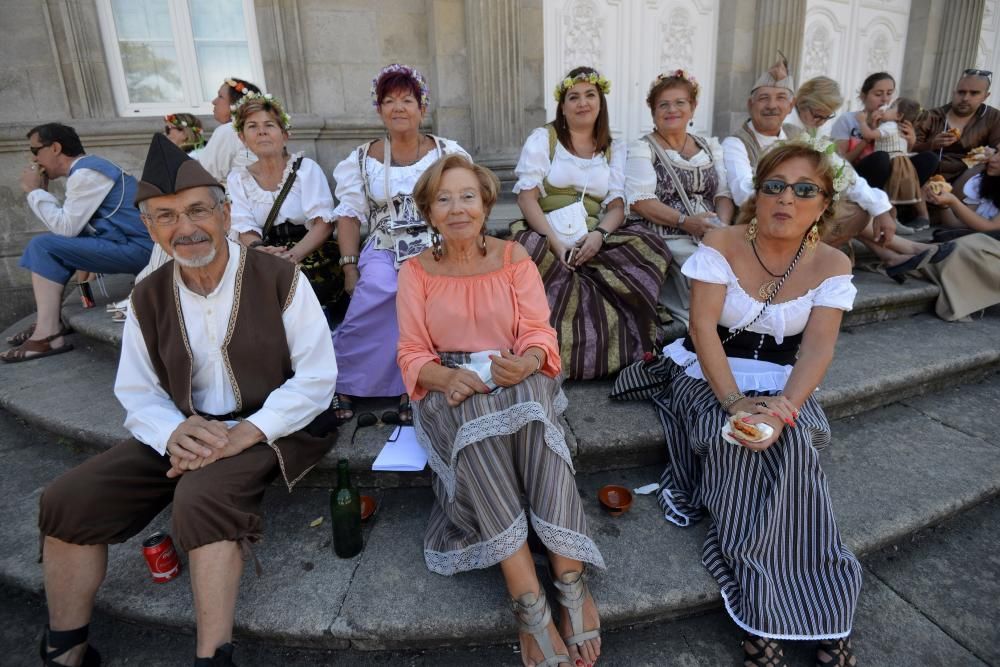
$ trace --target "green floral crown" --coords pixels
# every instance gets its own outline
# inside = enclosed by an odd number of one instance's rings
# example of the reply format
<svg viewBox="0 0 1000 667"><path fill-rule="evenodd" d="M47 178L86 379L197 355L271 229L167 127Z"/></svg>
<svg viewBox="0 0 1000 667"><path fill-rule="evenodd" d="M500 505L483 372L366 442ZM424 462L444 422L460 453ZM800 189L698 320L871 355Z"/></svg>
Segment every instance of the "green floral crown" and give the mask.
<svg viewBox="0 0 1000 667"><path fill-rule="evenodd" d="M553 92L554 99L558 103L562 101L562 97L565 92L577 83L584 82L590 83L598 87L604 95L608 95L611 90L611 84L609 79L595 71L589 72L582 72L572 77L567 76L557 84Z"/></svg>
<svg viewBox="0 0 1000 667"><path fill-rule="evenodd" d="M822 137L807 131L792 139L776 142L767 150L772 150L779 146L797 145L810 148L821 154L821 159L830 165L834 171L832 186L834 191L831 195L831 199L835 202L840 200L844 192L851 187L855 179L853 169L849 169L845 160L837 153L835 143L826 137ZM758 183L754 177L754 188L757 189Z"/></svg>
<svg viewBox="0 0 1000 667"><path fill-rule="evenodd" d="M277 113L280 120L280 124L283 130L288 131L291 127L291 120L290 116L284 109L282 104L279 99L268 93L249 92L244 94L236 104L231 106L231 111L233 115L233 127L238 132L242 132L245 119L241 115L238 111L251 101L257 101L261 102L265 109L270 109Z"/></svg>

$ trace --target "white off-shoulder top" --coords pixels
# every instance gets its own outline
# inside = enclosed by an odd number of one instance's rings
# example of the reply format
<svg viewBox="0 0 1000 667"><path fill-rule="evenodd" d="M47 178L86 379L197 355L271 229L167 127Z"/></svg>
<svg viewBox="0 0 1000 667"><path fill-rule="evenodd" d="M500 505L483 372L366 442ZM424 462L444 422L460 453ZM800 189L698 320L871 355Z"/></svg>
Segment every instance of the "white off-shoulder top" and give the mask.
<svg viewBox="0 0 1000 667"><path fill-rule="evenodd" d="M531 132L524 144L514 172L518 179L513 189L515 194L538 187L542 198L547 195L543 180L554 187L563 188L571 187L581 193L586 186L586 193L602 201L602 206L606 206L616 199L624 200L625 188L625 167L627 151L625 142L616 139L612 141L609 161L602 152L591 158L582 158L571 153L557 141L553 157L550 161L549 127L540 127Z"/></svg>
<svg viewBox="0 0 1000 667"><path fill-rule="evenodd" d="M274 222L275 226L287 223L303 225L308 229L312 227L312 221L318 217L328 224L335 220L333 195L321 167L313 160L304 158L297 172L296 178ZM303 153L295 153L289 156L281 180L276 189L272 191L261 188L251 173L245 169L229 172L227 191L231 200L231 213L232 229L239 233L254 232L261 234L268 215L291 172L292 166Z"/></svg>
<svg viewBox="0 0 1000 667"><path fill-rule="evenodd" d="M852 309L857 290L852 282L853 274L831 276L800 297L780 303L772 303L758 320L748 327L747 331L771 335L780 343L788 336L803 333L813 307L829 307L847 311ZM750 296L743 288L725 257L715 249L702 244L682 266L682 273L691 279L709 283L726 285L727 289L719 324L731 331L739 330L759 314L765 304ZM793 367L760 360L729 357L729 364L740 391L778 391L783 388ZM695 353L686 349L681 338L663 348L663 353L682 367L695 360L684 372L692 378L705 379Z"/></svg>

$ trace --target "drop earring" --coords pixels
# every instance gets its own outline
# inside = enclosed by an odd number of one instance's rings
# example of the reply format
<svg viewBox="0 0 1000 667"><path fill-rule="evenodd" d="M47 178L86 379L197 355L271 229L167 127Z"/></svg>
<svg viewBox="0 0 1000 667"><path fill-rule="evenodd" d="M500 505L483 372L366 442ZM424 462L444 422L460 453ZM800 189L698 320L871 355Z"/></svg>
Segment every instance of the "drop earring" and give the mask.
<svg viewBox="0 0 1000 667"><path fill-rule="evenodd" d="M813 250L818 244L820 240L819 221L817 220L807 234L805 242L806 245L809 250Z"/></svg>
<svg viewBox="0 0 1000 667"><path fill-rule="evenodd" d="M439 262L444 253L443 247L441 243L441 236L437 231L432 228L432 255L435 261Z"/></svg>
<svg viewBox="0 0 1000 667"><path fill-rule="evenodd" d="M747 242L751 243L755 240L757 235L758 223L756 217L753 217L750 222L745 233L745 237Z"/></svg>

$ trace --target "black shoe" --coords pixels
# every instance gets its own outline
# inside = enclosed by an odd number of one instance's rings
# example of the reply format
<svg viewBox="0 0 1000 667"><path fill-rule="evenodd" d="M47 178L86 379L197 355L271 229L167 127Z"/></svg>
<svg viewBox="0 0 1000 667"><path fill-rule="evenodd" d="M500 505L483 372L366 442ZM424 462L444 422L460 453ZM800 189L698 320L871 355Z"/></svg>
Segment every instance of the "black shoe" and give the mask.
<svg viewBox="0 0 1000 667"><path fill-rule="evenodd" d="M905 281L905 273L915 270L920 267L929 256L932 250L928 249L899 264L890 267L886 266L886 274L895 281L901 284Z"/></svg>
<svg viewBox="0 0 1000 667"><path fill-rule="evenodd" d="M234 648L233 643L226 643L216 649L215 653L212 658L202 657L200 658L196 657L194 663L194 667L236 667L232 659Z"/></svg>
<svg viewBox="0 0 1000 667"><path fill-rule="evenodd" d="M937 250L931 258L930 260L930 264L936 264L947 258L954 250L956 246L955 241L949 241L939 245Z"/></svg>
<svg viewBox="0 0 1000 667"><path fill-rule="evenodd" d="M51 631L47 625L42 635L39 649L39 653L44 665L49 666L54 665L59 666L55 659L60 657L78 645L87 641L89 630L89 624L75 630L67 631ZM85 654L81 663L81 667L101 667L101 656L93 647L88 644ZM52 650L48 651L48 646L53 646Z"/></svg>

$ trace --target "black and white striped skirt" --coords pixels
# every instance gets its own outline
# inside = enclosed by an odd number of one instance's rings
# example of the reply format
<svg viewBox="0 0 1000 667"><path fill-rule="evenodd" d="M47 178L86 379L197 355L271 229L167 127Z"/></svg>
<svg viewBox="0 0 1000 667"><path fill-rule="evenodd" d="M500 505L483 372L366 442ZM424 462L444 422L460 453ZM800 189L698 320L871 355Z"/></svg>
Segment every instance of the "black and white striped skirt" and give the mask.
<svg viewBox="0 0 1000 667"><path fill-rule="evenodd" d="M741 628L756 635L777 639L831 639L849 636L861 584L861 566L854 554L842 543L831 504L827 482L819 461L818 450L830 444L830 426L819 404L811 397L801 408L795 427L785 427L778 441L761 453L723 441L719 432L729 415L723 410L707 382L689 377L675 363L670 370L678 376L654 399L663 426L669 462L660 480L659 501L667 519L681 526L691 525L707 513L711 522L703 548L703 564L719 583L726 610Z"/></svg>
<svg viewBox="0 0 1000 667"><path fill-rule="evenodd" d="M535 373L517 385L493 394L476 394L456 407L449 406L443 392L433 392L413 403L417 438L428 454L436 499L425 535L425 560L429 570L443 575L489 567L513 555L527 540L528 520L545 546L557 554L604 568L604 559L589 534L569 451L558 418L568 403L561 389L561 380Z"/></svg>

